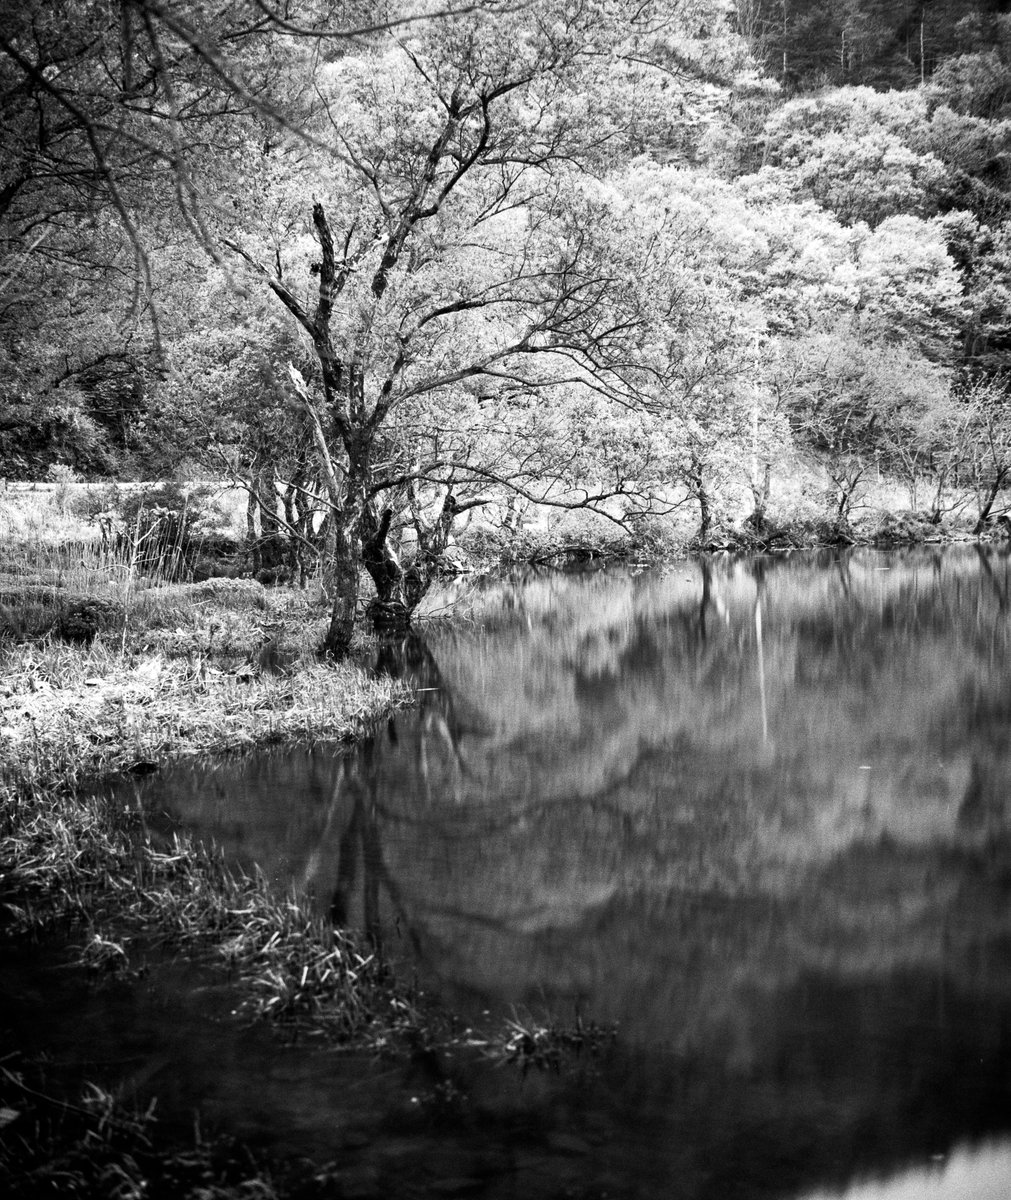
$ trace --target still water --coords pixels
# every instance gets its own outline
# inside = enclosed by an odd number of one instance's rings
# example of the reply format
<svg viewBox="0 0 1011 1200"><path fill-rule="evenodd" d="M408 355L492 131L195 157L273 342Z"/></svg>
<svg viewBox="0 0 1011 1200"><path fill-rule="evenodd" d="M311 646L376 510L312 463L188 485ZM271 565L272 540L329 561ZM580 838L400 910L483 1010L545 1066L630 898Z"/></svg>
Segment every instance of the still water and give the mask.
<svg viewBox="0 0 1011 1200"><path fill-rule="evenodd" d="M440 1081L301 1053L262 1065L252 1104L240 1052L201 1093L247 1131L324 1155L341 1149L332 1133L355 1107L376 1117L357 1142L365 1195L598 1196L828 1200L964 1200L1011 1195L1011 566L1003 550L963 547L898 553L864 551L685 562L662 571L534 574L434 597L433 607L456 600L460 616L382 652L380 666L413 682L419 699L348 756L323 747L178 769L153 780L143 797L160 829L186 828L221 844L232 858L307 890L337 922L368 930L424 990L471 1022L514 1012L526 1019L616 1025L616 1042L556 1073L461 1069L451 1077L454 1105L426 1123L410 1116Z"/></svg>

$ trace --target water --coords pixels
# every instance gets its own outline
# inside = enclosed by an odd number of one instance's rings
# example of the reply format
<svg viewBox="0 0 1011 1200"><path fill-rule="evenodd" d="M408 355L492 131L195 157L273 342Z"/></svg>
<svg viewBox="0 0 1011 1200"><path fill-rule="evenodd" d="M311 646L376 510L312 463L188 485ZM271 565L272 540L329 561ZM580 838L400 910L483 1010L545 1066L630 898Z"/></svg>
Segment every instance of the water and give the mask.
<svg viewBox="0 0 1011 1200"><path fill-rule="evenodd" d="M348 1161L363 1194L541 1196L960 1200L1011 1194L1011 567L1005 553L972 547L887 554L862 552L684 563L663 572L549 573L469 591L465 618L385 650L383 666L413 681L420 701L349 756L324 748L181 768L153 781L143 794L158 829L185 827L219 842L234 859L305 888L337 921L370 930L393 959L432 995L473 1022L518 1013L528 1020L616 1024L618 1041L556 1073L484 1070L447 1061L435 1075L296 1051L238 1049L212 1081L194 1065L175 1066L218 1117L283 1147Z"/></svg>

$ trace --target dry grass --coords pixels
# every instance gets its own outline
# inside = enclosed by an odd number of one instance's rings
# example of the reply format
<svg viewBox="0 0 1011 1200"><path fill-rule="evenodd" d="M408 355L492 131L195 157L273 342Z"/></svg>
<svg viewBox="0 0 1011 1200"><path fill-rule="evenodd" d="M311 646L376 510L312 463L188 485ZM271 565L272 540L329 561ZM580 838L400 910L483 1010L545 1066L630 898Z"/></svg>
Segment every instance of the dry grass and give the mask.
<svg viewBox="0 0 1011 1200"><path fill-rule="evenodd" d="M213 658L195 650L179 658L156 650L130 657L100 644L84 652L53 644L9 649L2 655L3 683L0 687L0 777L17 786L51 786L57 777L66 777L65 764L74 764L74 784L89 777L181 755L246 747L291 738L344 738L356 735L401 696L392 681L375 679L351 663L335 667L311 663L283 675L259 671L251 661L247 673L215 666Z"/></svg>
<svg viewBox="0 0 1011 1200"><path fill-rule="evenodd" d="M146 580L123 580L115 567L65 569L58 580L41 556L0 576L7 621L0 628L0 775L14 775L33 786L50 786L55 764L73 762L77 778L200 751L231 749L288 738L341 738L354 736L405 694L390 680L377 678L351 662L323 665L316 657L326 618L304 593L271 591L250 580L210 580L200 584L153 586ZM110 614L90 644L70 644L59 637L67 594L108 603Z"/></svg>

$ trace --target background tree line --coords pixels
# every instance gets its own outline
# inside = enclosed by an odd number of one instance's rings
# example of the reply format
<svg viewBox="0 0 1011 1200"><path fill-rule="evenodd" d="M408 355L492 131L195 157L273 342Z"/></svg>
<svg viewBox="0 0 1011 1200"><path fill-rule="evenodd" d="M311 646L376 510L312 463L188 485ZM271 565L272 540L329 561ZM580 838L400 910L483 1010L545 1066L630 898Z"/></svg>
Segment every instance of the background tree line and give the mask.
<svg viewBox="0 0 1011 1200"><path fill-rule="evenodd" d="M846 0L831 3L826 0L738 0L736 7L738 27L758 61L791 95L827 86L868 85L879 89L912 87L925 82L941 66L965 55L989 58L999 37L1000 18L1008 6L1000 0Z"/></svg>

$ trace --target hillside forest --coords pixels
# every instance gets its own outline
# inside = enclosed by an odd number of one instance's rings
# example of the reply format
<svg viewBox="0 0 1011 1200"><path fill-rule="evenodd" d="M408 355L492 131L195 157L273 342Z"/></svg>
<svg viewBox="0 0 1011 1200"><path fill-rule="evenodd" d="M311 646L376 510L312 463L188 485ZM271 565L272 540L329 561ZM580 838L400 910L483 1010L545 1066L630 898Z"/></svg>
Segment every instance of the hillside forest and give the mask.
<svg viewBox="0 0 1011 1200"><path fill-rule="evenodd" d="M336 655L348 647L366 584L376 624L403 625L423 596L455 532L474 516L508 535L531 507L592 512L646 544L674 513L690 512L700 545L730 521L761 535L801 516L844 538L864 485L883 476L901 483L923 523L960 511L978 533L1002 513L1011 457L1011 21L999 0L387 0L0 0L0 475L10 480L220 480L246 489L250 538L291 558L303 574L320 564L332 610L325 644Z"/></svg>

